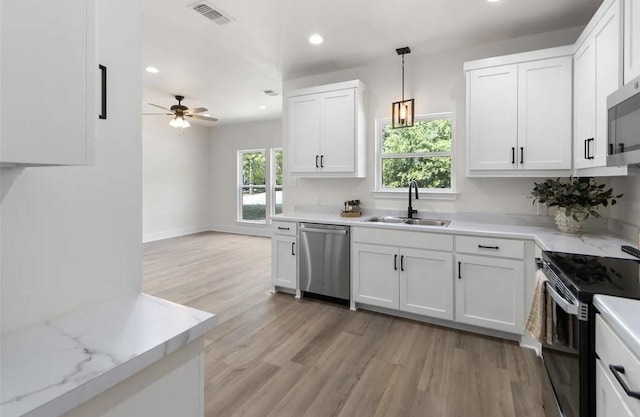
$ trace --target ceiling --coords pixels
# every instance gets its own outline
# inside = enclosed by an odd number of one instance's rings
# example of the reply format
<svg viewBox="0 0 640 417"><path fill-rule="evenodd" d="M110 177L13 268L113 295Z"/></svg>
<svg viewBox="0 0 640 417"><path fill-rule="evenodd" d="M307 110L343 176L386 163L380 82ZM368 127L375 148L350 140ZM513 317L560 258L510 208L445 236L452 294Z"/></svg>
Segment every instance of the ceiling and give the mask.
<svg viewBox="0 0 640 417"><path fill-rule="evenodd" d="M143 18L143 66L155 66L161 71L157 74L144 73L145 100L168 106L174 104L173 95L180 94L186 97L184 104L190 107L207 107L211 116L219 118L217 125L278 118L281 111L281 97L269 97L261 91L271 89L281 92L283 80L345 69L384 59L396 60L395 48L410 45L413 54L428 54L444 50L586 24L603 0L502 0L492 3L485 0L317 0L207 0L208 4L231 18L232 22L225 25L218 25L192 10L193 0L142 0ZM322 45L313 46L306 41L312 33L319 33L326 39ZM144 111L154 111L149 106Z"/></svg>

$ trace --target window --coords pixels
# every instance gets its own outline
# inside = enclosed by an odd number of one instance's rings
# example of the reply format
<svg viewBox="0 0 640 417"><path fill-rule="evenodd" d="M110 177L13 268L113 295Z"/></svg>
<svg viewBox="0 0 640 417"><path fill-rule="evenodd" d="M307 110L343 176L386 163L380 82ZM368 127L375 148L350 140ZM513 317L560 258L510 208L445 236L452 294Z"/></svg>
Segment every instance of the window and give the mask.
<svg viewBox="0 0 640 417"><path fill-rule="evenodd" d="M273 148L270 155L271 163L271 173L270 177L271 191L271 214L281 214L283 201L282 196L283 185L282 180L282 148Z"/></svg>
<svg viewBox="0 0 640 417"><path fill-rule="evenodd" d="M242 150L238 151L239 183L239 200L238 221L266 223L266 159L264 150Z"/></svg>
<svg viewBox="0 0 640 417"><path fill-rule="evenodd" d="M392 191L407 188L410 181L415 178L421 190L431 193L452 193L452 149L453 113L436 114L416 116L414 126L400 129L391 129L391 119L377 120L378 135L377 166L377 191Z"/></svg>

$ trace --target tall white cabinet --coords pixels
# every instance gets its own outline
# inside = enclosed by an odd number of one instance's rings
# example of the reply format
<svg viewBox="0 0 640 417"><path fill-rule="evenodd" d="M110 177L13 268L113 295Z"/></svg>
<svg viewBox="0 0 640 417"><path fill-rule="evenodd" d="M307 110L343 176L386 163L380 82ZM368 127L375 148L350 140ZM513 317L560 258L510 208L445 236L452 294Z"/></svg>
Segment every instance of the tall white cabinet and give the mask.
<svg viewBox="0 0 640 417"><path fill-rule="evenodd" d="M364 177L366 173L365 166L365 123L364 86L359 80L344 82L292 91L287 94L283 126L287 138L289 159L289 173L294 176L303 177Z"/></svg>
<svg viewBox="0 0 640 417"><path fill-rule="evenodd" d="M624 84L640 76L640 3L636 0L624 0Z"/></svg>
<svg viewBox="0 0 640 417"><path fill-rule="evenodd" d="M24 0L20 1L2 0L0 19L0 50L2 54L0 76L1 113L0 130L0 166L83 165L92 164L95 122L98 117L95 100L99 71L96 55L96 21L95 0L68 0L52 1Z"/></svg>
<svg viewBox="0 0 640 417"><path fill-rule="evenodd" d="M467 171L469 176L526 176L564 173L568 175L571 169L572 101L572 73L571 46L551 49L465 63L467 86Z"/></svg>
<svg viewBox="0 0 640 417"><path fill-rule="evenodd" d="M574 61L574 121L575 125L574 144L574 167L578 169L606 166L607 146L607 96L617 90L622 84L622 4L620 0L604 3L605 8L601 9L578 41Z"/></svg>

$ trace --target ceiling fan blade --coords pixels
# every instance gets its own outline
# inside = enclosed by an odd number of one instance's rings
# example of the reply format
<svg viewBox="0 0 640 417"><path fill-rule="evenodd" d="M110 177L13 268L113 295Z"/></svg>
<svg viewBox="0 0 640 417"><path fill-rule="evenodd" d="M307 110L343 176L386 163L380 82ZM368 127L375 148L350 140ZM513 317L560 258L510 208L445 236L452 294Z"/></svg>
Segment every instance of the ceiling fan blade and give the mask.
<svg viewBox="0 0 640 417"><path fill-rule="evenodd" d="M208 111L208 109L203 107L198 107L200 108L189 109L185 111L188 113L193 114L202 113Z"/></svg>
<svg viewBox="0 0 640 417"><path fill-rule="evenodd" d="M152 103L147 103L150 105L164 110L171 111L170 109L162 106L157 105Z"/></svg>
<svg viewBox="0 0 640 417"><path fill-rule="evenodd" d="M143 113L143 115L153 115L174 116L174 114L172 113Z"/></svg>
<svg viewBox="0 0 640 417"><path fill-rule="evenodd" d="M194 115L190 114L186 114L186 116L191 117L195 119L200 120L212 122L215 122L219 120L216 118L204 116Z"/></svg>

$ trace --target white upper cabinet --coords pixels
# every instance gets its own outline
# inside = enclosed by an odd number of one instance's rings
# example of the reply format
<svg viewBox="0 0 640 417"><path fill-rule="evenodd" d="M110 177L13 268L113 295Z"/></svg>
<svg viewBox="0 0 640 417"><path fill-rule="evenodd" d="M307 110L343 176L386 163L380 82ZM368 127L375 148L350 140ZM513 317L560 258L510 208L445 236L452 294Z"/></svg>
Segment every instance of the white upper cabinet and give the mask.
<svg viewBox="0 0 640 417"><path fill-rule="evenodd" d="M506 170L510 171L514 169L513 161L517 144L517 85L518 69L516 64L471 71L467 74L467 107L469 146L470 153L469 160L469 169L474 170Z"/></svg>
<svg viewBox="0 0 640 417"><path fill-rule="evenodd" d="M608 119L607 97L622 86L623 77L622 64L623 57L622 39L623 25L621 0L609 0L604 2L578 40L574 61L574 166L578 175L626 175L626 168L606 168Z"/></svg>
<svg viewBox="0 0 640 417"><path fill-rule="evenodd" d="M625 0L624 5L624 84L640 76L640 3L636 0Z"/></svg>
<svg viewBox="0 0 640 417"><path fill-rule="evenodd" d="M2 166L79 165L92 163L95 120L98 116L94 102L96 82L98 78L98 67L95 57L95 0L64 0L54 1L32 0L2 0L0 20L1 85L0 162Z"/></svg>
<svg viewBox="0 0 640 417"><path fill-rule="evenodd" d="M518 176L569 175L571 167L572 109L572 47L562 47L465 63L467 82L467 175L472 176Z"/></svg>
<svg viewBox="0 0 640 417"><path fill-rule="evenodd" d="M292 91L287 96L286 112L284 118L284 128L288 138L289 160L289 171L291 175L305 177L365 177L365 138L364 85L358 80Z"/></svg>

